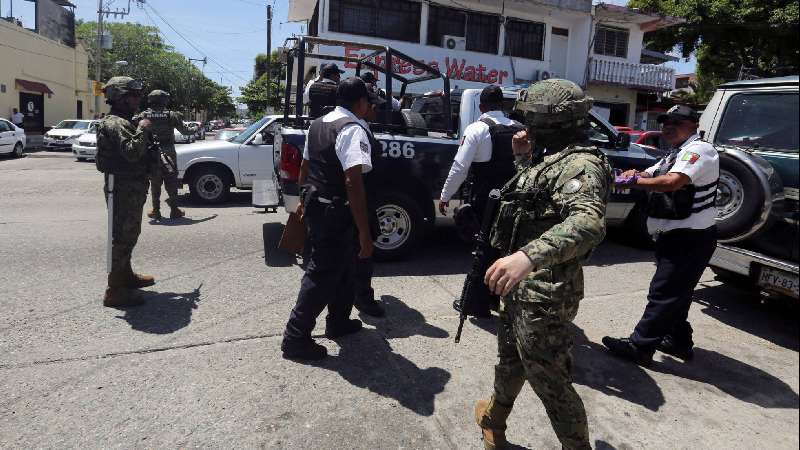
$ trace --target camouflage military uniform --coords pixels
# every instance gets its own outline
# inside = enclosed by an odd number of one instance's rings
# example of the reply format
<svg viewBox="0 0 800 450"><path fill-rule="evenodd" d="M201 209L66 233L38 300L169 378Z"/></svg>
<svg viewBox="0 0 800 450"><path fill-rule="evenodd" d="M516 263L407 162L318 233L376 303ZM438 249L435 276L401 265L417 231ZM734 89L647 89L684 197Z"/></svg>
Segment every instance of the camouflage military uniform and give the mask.
<svg viewBox="0 0 800 450"><path fill-rule="evenodd" d="M96 163L98 170L107 175L103 193L108 192L108 175L114 175L114 190L112 245L112 259L105 302L106 306L125 306L136 304L129 297L128 288L143 287L154 283L152 277L134 274L131 267L131 255L140 234L143 208L147 196L148 178L150 132L136 128L131 121L131 114L113 104L111 111L100 123L97 132L97 148ZM124 90L126 84L134 82L128 77L113 77L106 85L106 95L110 101L115 101L126 95L129 91Z"/></svg>
<svg viewBox="0 0 800 450"><path fill-rule="evenodd" d="M151 107L143 111L135 119L148 118L152 123L152 131L159 143L161 150L176 168L177 166L177 156L175 148L174 130L178 130L181 134L188 135L194 133L184 125L181 114L165 108L170 95L163 91L157 90L150 93L148 97ZM162 164L155 163L151 167L150 177L151 185L151 199L154 212L158 212L160 208L161 185L164 184L168 197L167 203L174 212L177 208L177 195L178 187L177 170L170 173Z"/></svg>
<svg viewBox="0 0 800 450"><path fill-rule="evenodd" d="M612 175L611 168L602 153L587 142L585 132L580 129L566 129L557 136L535 134L539 145L544 144L548 150L547 155L524 166L506 187L492 232L491 242L494 247L509 255L521 250L532 261L533 271L502 299L498 337L499 361L495 368L494 396L477 417L482 428L500 430L504 441L505 420L526 379L542 401L558 438L565 449L590 449L586 415L582 401L572 385L570 352L573 338L569 325L576 315L583 292L582 262L605 235L605 212Z"/></svg>

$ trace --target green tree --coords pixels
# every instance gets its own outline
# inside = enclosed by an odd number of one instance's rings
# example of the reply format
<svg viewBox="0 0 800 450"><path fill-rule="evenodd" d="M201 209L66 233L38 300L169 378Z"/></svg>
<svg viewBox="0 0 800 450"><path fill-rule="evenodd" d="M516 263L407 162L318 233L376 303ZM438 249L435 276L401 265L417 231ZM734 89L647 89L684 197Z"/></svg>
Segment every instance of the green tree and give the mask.
<svg viewBox="0 0 800 450"><path fill-rule="evenodd" d="M685 17L686 23L646 34L647 46L655 50L667 51L677 47L685 58L694 52L698 62L697 70L699 90L704 97L710 97L714 87L722 81L735 80L741 76L752 77L764 77L797 74L800 66L800 42L798 38L798 0L630 0L627 6L647 12Z"/></svg>
<svg viewBox="0 0 800 450"><path fill-rule="evenodd" d="M271 68L270 72L271 76L269 94L267 88L266 66L267 56L264 54L258 54L255 59L254 70L254 77L247 85L242 88L241 95L239 101L248 105L249 113L255 117L262 115L270 110L274 111L282 109L282 101L284 93L284 85L282 82L286 76L286 68L280 61L280 57L277 51L273 51L271 55Z"/></svg>
<svg viewBox="0 0 800 450"><path fill-rule="evenodd" d="M104 26L111 34L113 41L113 48L102 52L102 81L119 74L129 76L145 81L145 90L161 89L171 93L171 108L185 112L206 110L211 117L229 114L235 111L229 89L221 86L208 78L182 55L163 42L157 28L133 23L108 23ZM90 73L94 74L94 65L97 57L96 40L96 22L78 22L76 26L76 34L88 48ZM115 61L127 61L128 65L123 67L116 66Z"/></svg>

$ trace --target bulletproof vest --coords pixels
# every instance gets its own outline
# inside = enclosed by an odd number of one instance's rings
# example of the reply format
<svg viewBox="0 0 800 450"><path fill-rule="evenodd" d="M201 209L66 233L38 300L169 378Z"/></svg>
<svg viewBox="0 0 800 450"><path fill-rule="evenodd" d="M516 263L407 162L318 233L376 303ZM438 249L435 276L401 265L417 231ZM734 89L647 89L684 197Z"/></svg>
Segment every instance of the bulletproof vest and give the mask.
<svg viewBox="0 0 800 450"><path fill-rule="evenodd" d="M647 209L647 215L657 219L680 220L686 219L695 214L715 206L715 200L708 202L709 199L716 199L716 191L718 180L706 185L696 186L691 183L674 192L653 192L649 194ZM664 161L654 173L654 177L665 175L671 170L677 159L678 150L665 157ZM708 191L698 197L696 193Z"/></svg>
<svg viewBox="0 0 800 450"><path fill-rule="evenodd" d="M168 110L159 110L147 109L139 114L139 118L148 118L152 123L152 131L153 133L161 144L174 144L174 128L172 120L172 112Z"/></svg>
<svg viewBox="0 0 800 450"><path fill-rule="evenodd" d="M336 106L337 101L336 94L338 85L334 83L323 82L322 80L313 82L309 90L309 97L310 117L315 118L322 116L322 112L325 107L329 107Z"/></svg>
<svg viewBox="0 0 800 450"><path fill-rule="evenodd" d="M470 168L470 175L472 179L472 187L469 202L476 206L476 213L481 217L483 213L482 207L490 191L504 186L516 173L515 161L512 146L512 138L518 132L525 129L520 125L499 125L487 117L480 121L488 125L492 143L492 154L490 160L485 162L473 162Z"/></svg>
<svg viewBox="0 0 800 450"><path fill-rule="evenodd" d="M128 119L113 115L107 115L100 123L98 130L98 139L97 152L95 160L98 171L109 174L136 176L146 174L148 165L145 157L140 161L132 162L124 158L121 153L120 145L120 141L111 137L107 140L104 134L103 126L114 124L119 121L123 122L124 126L132 133L136 131L134 126Z"/></svg>
<svg viewBox="0 0 800 450"><path fill-rule="evenodd" d="M311 123L307 137L309 162L309 171L306 183L313 187L319 195L330 200L336 197L341 198L346 198L346 191L343 168L335 150L336 137L346 126L362 126L350 117L344 117L331 122L324 122L322 118L318 118Z"/></svg>
<svg viewBox="0 0 800 450"><path fill-rule="evenodd" d="M609 180L612 176L606 157L598 148L591 146L587 147L575 145L562 150L557 156L545 164L541 161L533 162L535 169L519 170L503 188L500 205L494 223L490 239L490 245L504 254L511 254L525 244L519 241L520 234L524 234L526 239L538 238L541 233L564 220L563 212L557 206L553 198L553 189L558 189L558 186L550 186L545 182L540 181L542 176L569 156L580 153L593 155L604 161L609 171ZM520 178L531 176L531 170L534 170L532 182L526 184L525 190L518 190L517 184Z"/></svg>

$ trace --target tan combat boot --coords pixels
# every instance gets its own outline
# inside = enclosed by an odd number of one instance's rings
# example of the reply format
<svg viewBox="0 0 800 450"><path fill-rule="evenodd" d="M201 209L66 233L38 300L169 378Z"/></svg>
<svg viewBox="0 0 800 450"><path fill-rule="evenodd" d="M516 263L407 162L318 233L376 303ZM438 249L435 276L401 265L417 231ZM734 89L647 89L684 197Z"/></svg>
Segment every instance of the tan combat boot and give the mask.
<svg viewBox="0 0 800 450"><path fill-rule="evenodd" d="M481 428L485 450L501 450L506 448L507 443L505 435L506 425L506 420L511 412L511 408L502 406L495 401L494 396L489 400L479 400L475 406L475 414L476 422Z"/></svg>
<svg viewBox="0 0 800 450"><path fill-rule="evenodd" d="M185 216L185 212L177 207L172 207L171 210L170 215L170 219L176 219L181 218Z"/></svg>
<svg viewBox="0 0 800 450"><path fill-rule="evenodd" d="M104 307L120 308L138 306L144 303L140 295L135 291L125 286L127 275L124 273L119 273L111 272L108 277L108 286L105 292L103 303Z"/></svg>
<svg viewBox="0 0 800 450"><path fill-rule="evenodd" d="M124 272L125 278L125 287L136 289L155 285L155 280L153 276L149 275L144 275L135 273L132 269L129 262L126 267Z"/></svg>
<svg viewBox="0 0 800 450"><path fill-rule="evenodd" d="M159 208L153 208L147 213L147 217L152 219L159 220L162 218Z"/></svg>

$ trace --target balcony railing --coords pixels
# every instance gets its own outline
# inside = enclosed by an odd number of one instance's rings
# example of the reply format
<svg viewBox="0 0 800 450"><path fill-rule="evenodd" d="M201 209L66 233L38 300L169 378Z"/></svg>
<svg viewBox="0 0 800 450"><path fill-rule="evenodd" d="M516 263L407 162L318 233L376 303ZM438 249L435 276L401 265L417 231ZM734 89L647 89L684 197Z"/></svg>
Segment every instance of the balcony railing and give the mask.
<svg viewBox="0 0 800 450"><path fill-rule="evenodd" d="M631 88L666 91L672 90L674 86L674 69L650 64L639 64L590 58L588 79L589 83L598 83L618 85Z"/></svg>

